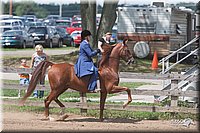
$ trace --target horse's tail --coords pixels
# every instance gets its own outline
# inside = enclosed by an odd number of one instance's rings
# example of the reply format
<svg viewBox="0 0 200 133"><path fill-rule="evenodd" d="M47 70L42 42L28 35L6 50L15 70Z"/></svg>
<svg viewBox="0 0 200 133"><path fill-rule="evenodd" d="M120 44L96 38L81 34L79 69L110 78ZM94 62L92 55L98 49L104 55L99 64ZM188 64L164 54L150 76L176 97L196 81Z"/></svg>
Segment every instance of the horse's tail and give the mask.
<svg viewBox="0 0 200 133"><path fill-rule="evenodd" d="M42 61L41 64L40 62L38 66L37 66L32 74L32 75L27 91L23 98L21 99L20 104L20 105L24 105L24 103L27 98L28 97L32 94L38 82L38 80L44 79L46 71L46 70L49 66L53 65L53 63L48 61Z"/></svg>

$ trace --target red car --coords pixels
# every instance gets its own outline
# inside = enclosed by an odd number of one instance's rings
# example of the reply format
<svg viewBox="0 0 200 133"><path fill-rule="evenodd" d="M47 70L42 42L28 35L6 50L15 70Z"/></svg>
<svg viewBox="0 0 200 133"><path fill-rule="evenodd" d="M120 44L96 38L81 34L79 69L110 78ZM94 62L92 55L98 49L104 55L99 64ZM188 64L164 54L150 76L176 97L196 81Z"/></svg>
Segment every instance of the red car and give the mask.
<svg viewBox="0 0 200 133"><path fill-rule="evenodd" d="M81 15L74 15L72 18L72 22L79 21L81 21Z"/></svg>
<svg viewBox="0 0 200 133"><path fill-rule="evenodd" d="M82 31L81 22L82 21L75 21L77 22L72 22L71 25L71 27L67 27L66 30L70 35L73 31Z"/></svg>
<svg viewBox="0 0 200 133"><path fill-rule="evenodd" d="M79 47L79 46L81 42L81 31L74 31L70 34L74 41L74 45L76 45L73 47Z"/></svg>

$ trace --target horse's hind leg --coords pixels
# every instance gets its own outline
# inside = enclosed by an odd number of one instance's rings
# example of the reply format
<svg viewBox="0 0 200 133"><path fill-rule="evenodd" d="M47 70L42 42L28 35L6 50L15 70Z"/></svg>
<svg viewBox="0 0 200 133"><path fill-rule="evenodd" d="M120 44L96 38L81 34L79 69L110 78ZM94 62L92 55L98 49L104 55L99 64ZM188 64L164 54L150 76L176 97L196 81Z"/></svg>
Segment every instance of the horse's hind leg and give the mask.
<svg viewBox="0 0 200 133"><path fill-rule="evenodd" d="M51 92L48 97L44 100L45 108L44 116L47 118L49 117L49 105L53 99L53 93Z"/></svg>
<svg viewBox="0 0 200 133"><path fill-rule="evenodd" d="M124 108L130 103L131 103L132 100L131 91L130 89L126 87L115 86L114 85L109 93L111 94L112 93L116 93L124 91L126 91L128 95L128 101L127 102L123 104L123 108Z"/></svg>
<svg viewBox="0 0 200 133"><path fill-rule="evenodd" d="M58 94L57 92L57 95L55 99L54 100L61 108L61 115L65 114L64 113L65 105L61 103L59 99L58 100L59 95L60 95L67 90L63 88Z"/></svg>
<svg viewBox="0 0 200 133"><path fill-rule="evenodd" d="M63 105L57 98L54 100L61 108L61 114L65 113L64 112L65 105Z"/></svg>

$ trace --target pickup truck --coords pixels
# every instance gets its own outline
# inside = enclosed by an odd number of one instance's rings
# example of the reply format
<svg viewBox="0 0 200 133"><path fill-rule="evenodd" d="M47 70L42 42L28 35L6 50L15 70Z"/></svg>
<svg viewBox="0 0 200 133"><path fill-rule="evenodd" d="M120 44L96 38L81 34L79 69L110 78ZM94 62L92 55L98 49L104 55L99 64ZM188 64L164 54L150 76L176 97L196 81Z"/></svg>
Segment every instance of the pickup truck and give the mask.
<svg viewBox="0 0 200 133"><path fill-rule="evenodd" d="M81 22L80 21L76 21L71 23L71 27L67 27L66 30L70 35L73 31L82 31Z"/></svg>

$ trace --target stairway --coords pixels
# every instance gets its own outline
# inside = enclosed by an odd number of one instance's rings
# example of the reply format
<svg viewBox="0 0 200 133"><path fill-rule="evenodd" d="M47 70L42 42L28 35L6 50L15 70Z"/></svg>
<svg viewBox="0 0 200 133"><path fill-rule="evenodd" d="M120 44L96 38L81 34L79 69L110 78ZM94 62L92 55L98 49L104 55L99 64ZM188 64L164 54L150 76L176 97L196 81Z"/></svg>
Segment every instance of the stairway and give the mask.
<svg viewBox="0 0 200 133"><path fill-rule="evenodd" d="M176 55L178 57L179 57L179 53L183 51L182 50L196 42L199 41L200 37L200 36L198 36L196 37L182 47L175 51L169 55L160 60L159 62L162 63L162 69L161 74L169 73L173 67L174 68L177 64L179 64L183 61L189 58L190 56L195 55L198 57L197 60L200 58L199 57L199 47L198 47L194 50L187 54L183 57L180 59L177 58L177 61L175 63L171 63L169 62L170 58L174 57ZM179 87L182 91L191 90L197 90L197 83L196 81L190 82L192 81L187 81L188 76L189 77L194 75L197 76L199 75L199 62L197 61L197 64L196 64L184 72L181 72L181 74L185 75L189 75L185 77L187 78L178 83L178 89ZM163 90L172 89L171 86L171 80L164 80L163 83ZM179 98L182 100L187 100L191 102L195 102L198 101L194 98L182 97ZM161 96L163 97L159 97L160 102L161 101L168 97L166 96Z"/></svg>

